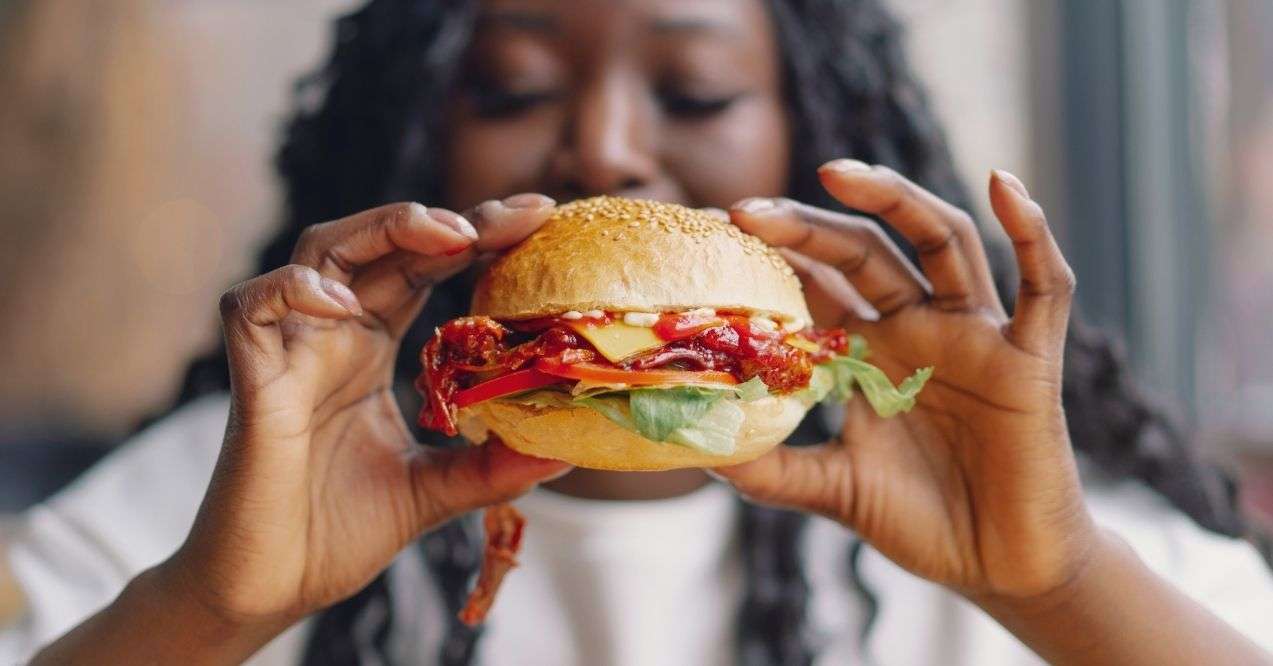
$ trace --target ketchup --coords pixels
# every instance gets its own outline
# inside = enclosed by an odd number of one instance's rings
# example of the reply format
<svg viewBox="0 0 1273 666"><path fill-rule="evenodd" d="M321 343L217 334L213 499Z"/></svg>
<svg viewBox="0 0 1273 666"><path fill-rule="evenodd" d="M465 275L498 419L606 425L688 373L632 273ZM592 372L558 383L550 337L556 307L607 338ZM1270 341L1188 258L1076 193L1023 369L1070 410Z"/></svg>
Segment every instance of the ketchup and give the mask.
<svg viewBox="0 0 1273 666"><path fill-rule="evenodd" d="M648 370L671 367L697 371L729 371L740 383L759 376L772 392L785 393L807 387L814 365L848 352L848 337L842 329L787 332L775 327L758 326L747 317L735 314L692 312L661 315L652 330L668 344L617 364L611 364L569 326L579 320L550 317L501 323L487 317L464 317L444 324L421 351L423 371L415 384L426 400L419 417L421 426L456 435L454 393L477 383L526 367L538 358L555 358L566 364L593 363L628 370ZM819 350L814 354L783 342L793 335L818 345ZM582 320L600 325L617 319L612 312L602 317Z"/></svg>
<svg viewBox="0 0 1273 666"><path fill-rule="evenodd" d="M656 336L665 341L672 341L691 337L707 329L722 325L724 320L714 314L689 312L691 313L665 313L660 316L658 321L652 329Z"/></svg>
<svg viewBox="0 0 1273 666"><path fill-rule="evenodd" d="M812 363L807 352L784 344L785 334L778 329L768 330L757 327L746 317L738 315L701 315L685 313L663 315L655 328L656 335L671 342L664 346L621 365L633 369L650 369L675 363L697 370L714 370L730 372L741 382L758 376L773 391L782 393L807 387L812 371Z"/></svg>
<svg viewBox="0 0 1273 666"><path fill-rule="evenodd" d="M505 342L512 331L492 319L478 316L458 318L440 327L421 352L422 372L415 385L425 398L419 417L420 425L452 436L456 435L455 412L452 400L455 393L479 380L519 370L538 358L557 357L568 363L591 362L598 358L596 352L572 330L560 327L549 328L528 342L509 347Z"/></svg>

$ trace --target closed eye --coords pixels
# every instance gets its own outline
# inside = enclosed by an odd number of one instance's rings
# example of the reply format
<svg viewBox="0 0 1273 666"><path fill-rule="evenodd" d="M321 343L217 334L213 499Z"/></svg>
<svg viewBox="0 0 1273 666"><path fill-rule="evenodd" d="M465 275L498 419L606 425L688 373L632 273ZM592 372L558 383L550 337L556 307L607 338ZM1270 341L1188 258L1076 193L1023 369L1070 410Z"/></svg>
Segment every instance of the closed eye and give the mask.
<svg viewBox="0 0 1273 666"><path fill-rule="evenodd" d="M563 94L556 89L530 90L514 90L495 85L474 85L468 92L475 116L486 119L503 119L516 117L528 112L540 105L558 100Z"/></svg>
<svg viewBox="0 0 1273 666"><path fill-rule="evenodd" d="M692 120L709 118L724 112L745 95L741 93L721 96L707 96L684 93L672 90L664 90L659 93L660 104L666 113L675 117Z"/></svg>

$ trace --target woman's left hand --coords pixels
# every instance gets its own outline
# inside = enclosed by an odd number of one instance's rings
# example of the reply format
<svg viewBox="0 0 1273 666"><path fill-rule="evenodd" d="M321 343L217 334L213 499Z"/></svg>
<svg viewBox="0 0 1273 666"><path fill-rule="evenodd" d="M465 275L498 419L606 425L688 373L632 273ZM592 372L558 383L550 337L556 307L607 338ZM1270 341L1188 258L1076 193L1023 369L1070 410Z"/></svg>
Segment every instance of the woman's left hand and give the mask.
<svg viewBox="0 0 1273 666"><path fill-rule="evenodd" d="M918 251L921 275L872 221L780 199L751 199L734 206L730 216L740 228L783 250L804 282L817 324L843 327L868 339L872 361L897 381L919 367L936 368L912 412L889 419L877 417L861 398L849 402L840 440L812 449L781 447L754 462L717 470L744 494L759 501L818 512L845 524L885 555L913 573L978 598L1025 599L1048 593L1074 578L1101 539L1085 507L1061 403L1062 353L1075 280L1049 230L1043 213L1016 178L999 171L990 178L989 195L994 212L1014 244L1021 280L1015 313L1009 318L997 297L981 240L970 217L889 169L839 159L819 169L823 186L847 207L875 215L901 233Z"/></svg>

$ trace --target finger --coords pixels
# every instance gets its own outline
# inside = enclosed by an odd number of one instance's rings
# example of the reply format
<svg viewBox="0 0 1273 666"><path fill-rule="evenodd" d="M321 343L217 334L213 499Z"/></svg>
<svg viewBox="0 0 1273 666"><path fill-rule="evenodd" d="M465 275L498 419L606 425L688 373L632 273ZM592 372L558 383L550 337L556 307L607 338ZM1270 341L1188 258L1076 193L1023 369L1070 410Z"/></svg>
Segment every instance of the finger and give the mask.
<svg viewBox="0 0 1273 666"><path fill-rule="evenodd" d="M537 483L557 477L573 469L568 463L523 455L509 448L497 439L490 439L485 444L447 451L431 450L422 452L412 459L411 486L418 527L425 529L459 515L482 507L512 500L526 492Z"/></svg>
<svg viewBox="0 0 1273 666"><path fill-rule="evenodd" d="M552 198L536 193L522 193L499 200L486 201L464 213L472 220L479 234L476 249L480 252L495 252L504 250L519 243L540 227L555 211L556 202Z"/></svg>
<svg viewBox="0 0 1273 666"><path fill-rule="evenodd" d="M324 276L348 283L357 269L393 253L401 251L432 257L454 255L466 251L477 239L477 232L467 219L443 209L429 209L418 203L396 203L365 211L334 221L311 226L304 231L293 253L293 262L316 267Z"/></svg>
<svg viewBox="0 0 1273 666"><path fill-rule="evenodd" d="M747 498L760 503L814 512L842 522L846 521L851 512L852 492L848 460L830 445L798 448L779 446L758 459L738 465L712 469L717 476L724 479Z"/></svg>
<svg viewBox="0 0 1273 666"><path fill-rule="evenodd" d="M363 311L357 296L346 286L332 279L323 277L312 267L292 264L285 266L237 285L223 294L220 301L220 310L227 341L227 349L232 361L248 361L231 365L246 369L286 363L282 335L279 325L292 311L321 319L344 319L361 315Z"/></svg>
<svg viewBox="0 0 1273 666"><path fill-rule="evenodd" d="M819 169L819 176L826 190L846 206L878 217L902 234L916 249L924 274L932 284L932 300L936 307L952 310L986 308L1002 312L994 287L987 259L974 223L969 215L913 183L887 167L873 167L858 161L841 159L828 162Z"/></svg>
<svg viewBox="0 0 1273 666"><path fill-rule="evenodd" d="M881 314L888 314L908 305L920 302L927 296L927 282L874 223L865 219L824 210L785 199L752 198L737 204L731 212L733 221L742 229L773 246L789 248L837 269L852 283L854 288Z"/></svg>
<svg viewBox="0 0 1273 666"><path fill-rule="evenodd" d="M1016 177L1004 171L997 170L992 173L989 185L990 200L994 212L1013 244L1020 275L1020 284L1014 312L1009 329L1010 340L1020 347L1037 354L1060 353L1063 346L1075 285L1075 277L1049 229L1046 218L1040 206L1031 199L1026 189Z"/></svg>
<svg viewBox="0 0 1273 666"><path fill-rule="evenodd" d="M830 266L814 260L793 250L778 247L779 252L793 269L804 287L808 304L816 325L823 327L843 326L849 316L860 320L873 322L879 320L880 314L853 286L841 272Z"/></svg>
<svg viewBox="0 0 1273 666"><path fill-rule="evenodd" d="M540 194L519 194L500 200L487 201L466 211L462 216L436 207L429 210L431 214L448 219L452 217L472 224L478 234L478 240L469 248L456 255L431 256L402 252L385 257L363 269L352 281L352 285L370 312L376 313L385 329L395 338L403 334L419 314L432 286L448 278L471 264L476 254L499 251L518 243L541 226L555 210L553 200Z"/></svg>
<svg viewBox="0 0 1273 666"><path fill-rule="evenodd" d="M442 282L463 270L472 263L474 252L467 250L457 255L434 257L403 253L392 254L361 269L350 282L351 289L358 294L366 310L375 321L374 325L384 330L394 339L400 338L419 314L435 285Z"/></svg>

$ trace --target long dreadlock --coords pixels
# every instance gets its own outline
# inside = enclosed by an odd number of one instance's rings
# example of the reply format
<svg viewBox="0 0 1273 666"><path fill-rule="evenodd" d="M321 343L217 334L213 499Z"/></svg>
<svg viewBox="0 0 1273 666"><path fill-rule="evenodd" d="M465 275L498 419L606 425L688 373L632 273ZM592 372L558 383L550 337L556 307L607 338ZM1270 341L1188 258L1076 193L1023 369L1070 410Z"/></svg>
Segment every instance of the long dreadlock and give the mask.
<svg viewBox="0 0 1273 666"><path fill-rule="evenodd" d="M398 199L440 201L444 183L441 111L425 100L443 98L455 83L475 16L471 1L374 0L335 23L334 48L326 65L296 86L297 107L277 161L286 186L287 215L283 226L261 255L261 273L285 264L304 226ZM835 209L815 176L816 167L828 159L847 156L890 166L955 205L968 209L968 195L957 176L942 132L904 56L901 27L879 0L770 0L769 5L781 48L792 132L790 197ZM1074 446L1112 476L1141 479L1206 528L1228 535L1241 530L1228 483L1219 473L1194 461L1184 436L1136 392L1122 357L1107 338L1076 322L1071 328L1066 350L1063 398ZM738 620L738 658L744 664L806 664L813 658L804 627L808 594L798 547L807 519L796 513L745 505L738 519L748 582ZM422 554L453 616L479 561L473 532L459 520L424 537ZM382 580L324 615L307 654L306 663L345 663L357 610L382 602L387 589ZM461 276L437 288L417 326L406 336L397 365L397 376L408 379L418 370L415 354L434 325L464 312L470 285ZM197 360L188 371L179 401L228 388L228 370L223 352ZM479 634L453 621L440 638L440 664L470 663ZM1012 259L999 247L989 251L1002 298L1011 306ZM856 570L863 546L846 553L846 568L868 611L868 632L876 597ZM808 442L828 439L835 430L827 415L816 411L802 424L798 439ZM403 390L405 413L413 413L411 391ZM419 433L426 442L447 446L429 433Z"/></svg>

